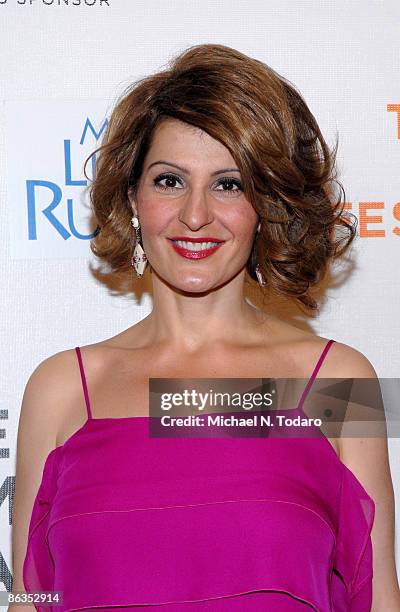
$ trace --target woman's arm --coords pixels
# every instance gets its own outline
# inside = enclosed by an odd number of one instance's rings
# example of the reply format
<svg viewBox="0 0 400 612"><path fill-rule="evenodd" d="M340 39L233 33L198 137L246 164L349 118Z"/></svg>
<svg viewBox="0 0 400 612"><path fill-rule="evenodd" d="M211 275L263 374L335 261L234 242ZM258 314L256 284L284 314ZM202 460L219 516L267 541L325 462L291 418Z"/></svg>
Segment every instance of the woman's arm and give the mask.
<svg viewBox="0 0 400 612"><path fill-rule="evenodd" d="M386 436L378 437L365 437L353 438L344 436L339 439L340 457L344 464L353 472L375 503L375 517L371 535L373 550L373 600L371 612L400 612L400 592L396 570L394 540L395 542L395 509L394 494L389 461L387 440ZM349 346L337 342L330 364L334 369L336 378L352 378L356 379L363 378L375 379L379 383L375 370L369 361L363 354Z"/></svg>
<svg viewBox="0 0 400 612"><path fill-rule="evenodd" d="M23 564L27 548L29 524L35 498L39 488L45 461L50 452L55 448L60 419L63 413L66 377L68 370L67 362L72 360L63 352L50 357L39 364L30 377L25 387L18 426L16 468L16 485L13 505L12 528L12 546L13 592L20 591L26 591L23 581ZM34 606L11 605L8 609L17 612L25 610L34 610Z"/></svg>

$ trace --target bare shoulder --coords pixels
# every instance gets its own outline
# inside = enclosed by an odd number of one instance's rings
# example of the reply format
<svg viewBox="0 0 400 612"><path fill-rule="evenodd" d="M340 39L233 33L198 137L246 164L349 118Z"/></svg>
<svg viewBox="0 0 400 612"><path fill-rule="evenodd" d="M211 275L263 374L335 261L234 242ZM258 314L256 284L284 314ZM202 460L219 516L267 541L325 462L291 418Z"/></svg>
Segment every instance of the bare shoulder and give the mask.
<svg viewBox="0 0 400 612"><path fill-rule="evenodd" d="M326 365L325 369L326 377L345 378L377 378L376 372L372 364L362 352L351 346L341 342L335 341L330 348L329 357L326 361Z"/></svg>
<svg viewBox="0 0 400 612"><path fill-rule="evenodd" d="M332 345L328 355L321 369L321 377L340 379L366 379L365 385L369 385L370 390L374 389L377 394L380 394L380 386L378 377L375 368L368 358L360 351L355 348L344 343L335 341ZM386 438L378 437L380 438L364 437L362 434L362 418L367 419L366 411L368 407L366 405L364 414L360 415L360 437L349 437L344 435L339 439L340 457L351 469L356 468L358 463L368 463L368 459L364 455L369 453L369 460L373 461L373 457L382 453L387 445ZM357 384L360 389L365 384L361 381L357 380Z"/></svg>
<svg viewBox="0 0 400 612"><path fill-rule="evenodd" d="M76 360L73 349L61 351L46 358L38 364L32 372L27 382L24 393L21 415L27 418L35 415L45 417L47 422L56 420L58 411L56 407L63 403L63 392L68 386L68 376L74 381L74 367Z"/></svg>
<svg viewBox="0 0 400 612"><path fill-rule="evenodd" d="M364 410L364 414L360 414L359 434L355 437L345 433L339 439L340 456L342 460L356 475L368 491L375 492L383 469L387 474L388 458L387 438L383 435L375 437L367 436L367 426L363 432L362 422L370 417L368 405L363 409L359 403L358 410ZM326 367L324 376L340 379L356 379L356 383L361 392L363 386L368 389L368 394L379 399L381 395L380 384L375 368L368 358L360 351L344 343L336 342L331 346L331 353ZM374 407L383 409L383 404ZM362 380L357 379L366 379L364 384ZM344 433L346 425L344 423Z"/></svg>
<svg viewBox="0 0 400 612"><path fill-rule="evenodd" d="M333 337L334 342L330 345L328 353L321 366L319 376L329 378L340 378L344 377L359 378L377 378L376 373L371 363L363 353L350 345L337 341ZM275 320L274 324L285 344L292 346L305 368L309 368L311 364L315 363L315 358L320 356L325 348L326 348L330 338L319 336L311 332L305 331L280 320Z"/></svg>
<svg viewBox="0 0 400 612"><path fill-rule="evenodd" d="M56 353L46 358L37 365L31 374L26 384L23 396L20 414L19 425L21 436L29 430L31 435L37 442L41 441L42 448L49 451L57 445L57 435L61 424L67 415L71 416L71 411L76 404L77 400L79 405L81 390L80 376L75 349L67 349Z"/></svg>
<svg viewBox="0 0 400 612"><path fill-rule="evenodd" d="M315 366L320 364L316 375L316 379L369 379L367 384L373 387L379 394L379 383L376 372L371 362L362 352L351 346L336 340L328 345L330 339L312 334L302 332L302 334L293 337L298 339L292 343L295 360L299 365L299 376L305 379L310 376ZM340 459L356 476L368 491L374 488L372 483L368 481L370 472L366 467L369 462L373 462L380 457L381 462L387 460L387 444L385 438L350 437L345 435L342 428L342 434L328 439L336 451ZM321 381L316 381L313 388L318 387L318 382L325 383ZM308 402L312 404L313 399L311 395ZM362 386L363 382L357 381L358 386ZM367 418L366 414L356 418ZM319 360L325 354L324 358L319 364ZM342 402L339 410L343 410ZM362 423L359 428L362 432ZM368 458L364 457L368 453Z"/></svg>

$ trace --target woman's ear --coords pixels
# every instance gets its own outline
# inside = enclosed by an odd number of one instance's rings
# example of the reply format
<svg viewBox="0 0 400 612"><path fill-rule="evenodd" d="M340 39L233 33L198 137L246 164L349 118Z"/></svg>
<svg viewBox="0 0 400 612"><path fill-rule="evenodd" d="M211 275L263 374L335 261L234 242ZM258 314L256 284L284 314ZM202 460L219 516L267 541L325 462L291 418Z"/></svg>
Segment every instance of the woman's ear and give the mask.
<svg viewBox="0 0 400 612"><path fill-rule="evenodd" d="M133 214L133 215L137 216L137 210L136 203L134 195L133 189L129 189L128 192L128 200L130 204Z"/></svg>

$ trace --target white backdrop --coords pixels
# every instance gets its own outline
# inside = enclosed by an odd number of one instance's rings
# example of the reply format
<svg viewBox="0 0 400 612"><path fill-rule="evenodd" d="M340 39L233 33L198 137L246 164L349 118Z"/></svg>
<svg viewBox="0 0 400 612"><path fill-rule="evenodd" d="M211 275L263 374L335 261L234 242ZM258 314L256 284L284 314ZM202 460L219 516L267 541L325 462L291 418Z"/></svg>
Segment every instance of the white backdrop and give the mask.
<svg viewBox="0 0 400 612"><path fill-rule="evenodd" d="M164 67L170 57L190 45L208 42L226 44L265 62L299 87L331 145L336 128L339 133L339 177L345 187L348 205L360 220L360 234L351 253L356 267L345 285L330 289L320 317L309 322L316 334L352 345L368 357L380 377L399 377L399 276L400 206L399 173L400 151L400 115L398 31L400 4L395 0L331 0L270 1L262 0L185 0L168 3L152 0L0 0L0 164L2 313L1 340L2 348L0 456L0 590L10 589L11 553L11 507L14 488L16 435L22 394L28 377L41 360L61 350L102 340L123 330L145 316L152 306L146 294L140 303L127 298L110 296L106 288L97 283L89 271L88 213L83 196L82 159L97 146L103 124L119 94L133 80ZM398 565L400 558L400 440L389 439L389 451L397 503L396 546Z"/></svg>

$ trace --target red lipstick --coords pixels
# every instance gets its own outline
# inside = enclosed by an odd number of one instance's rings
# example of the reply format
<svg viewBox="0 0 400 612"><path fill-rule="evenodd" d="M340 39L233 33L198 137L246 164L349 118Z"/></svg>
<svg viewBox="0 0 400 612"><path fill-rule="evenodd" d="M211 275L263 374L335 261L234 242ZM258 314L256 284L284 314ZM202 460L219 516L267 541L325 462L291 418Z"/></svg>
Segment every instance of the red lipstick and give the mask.
<svg viewBox="0 0 400 612"><path fill-rule="evenodd" d="M169 239L174 249L179 255L188 259L195 260L206 258L215 252L225 242L215 237L197 237L179 236L175 236ZM182 245L179 245L177 241L180 241L188 243L218 243L208 248L202 248L197 250L193 250L186 248Z"/></svg>

